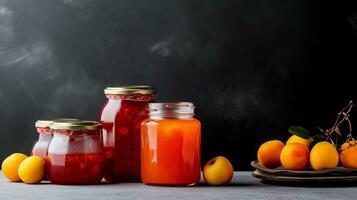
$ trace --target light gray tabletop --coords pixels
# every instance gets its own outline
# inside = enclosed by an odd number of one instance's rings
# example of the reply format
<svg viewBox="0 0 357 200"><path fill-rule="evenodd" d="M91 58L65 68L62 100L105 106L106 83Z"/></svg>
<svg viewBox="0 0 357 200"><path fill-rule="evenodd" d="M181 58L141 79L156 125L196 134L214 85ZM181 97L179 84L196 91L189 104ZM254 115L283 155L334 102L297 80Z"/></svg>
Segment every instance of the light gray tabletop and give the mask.
<svg viewBox="0 0 357 200"><path fill-rule="evenodd" d="M1 172L0 179L0 199L26 199L43 200L48 199L52 200L61 199L94 199L98 200L117 199L148 199L152 200L169 199L179 199L177 200L190 199L200 200L217 199L221 200L236 199L243 200L247 199L260 200L258 199L270 200L283 199L281 200L294 199L311 199L315 200L342 199L356 199L357 195L357 187L331 187L327 188L319 187L297 187L277 186L267 185L262 183L257 179L251 176L251 172L235 172L231 186L216 187L201 185L193 187L167 187L149 186L138 183L130 183L110 184L91 186L64 186L45 183L33 185L29 185L22 183L14 183L6 181Z"/></svg>

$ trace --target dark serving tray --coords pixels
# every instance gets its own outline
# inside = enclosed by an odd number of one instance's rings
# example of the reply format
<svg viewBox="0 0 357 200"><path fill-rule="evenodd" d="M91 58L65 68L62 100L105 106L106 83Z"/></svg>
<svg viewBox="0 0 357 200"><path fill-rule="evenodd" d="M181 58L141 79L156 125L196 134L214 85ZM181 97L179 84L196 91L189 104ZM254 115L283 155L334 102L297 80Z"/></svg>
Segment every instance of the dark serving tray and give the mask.
<svg viewBox="0 0 357 200"><path fill-rule="evenodd" d="M356 177L357 180L357 169L346 168L342 167L338 167L334 169L328 169L317 171L312 170L314 169L309 168L305 170L299 171L291 170L287 170L282 167L279 167L272 169L267 168L259 164L258 161L251 161L251 166L258 170L259 174L258 176L263 173L264 175L268 176L275 176L280 178L281 177L287 177L291 178L295 176L296 180L301 180L301 178L320 178L325 180L329 178L326 177L331 177L334 179L337 177Z"/></svg>
<svg viewBox="0 0 357 200"><path fill-rule="evenodd" d="M265 183L276 185L293 186L316 186L320 187L329 186L327 187L334 186L332 187L341 186L356 186L357 182L357 176L331 176L309 177L286 176L284 176L271 174L267 174L258 170L256 170L251 174L255 177L262 180Z"/></svg>

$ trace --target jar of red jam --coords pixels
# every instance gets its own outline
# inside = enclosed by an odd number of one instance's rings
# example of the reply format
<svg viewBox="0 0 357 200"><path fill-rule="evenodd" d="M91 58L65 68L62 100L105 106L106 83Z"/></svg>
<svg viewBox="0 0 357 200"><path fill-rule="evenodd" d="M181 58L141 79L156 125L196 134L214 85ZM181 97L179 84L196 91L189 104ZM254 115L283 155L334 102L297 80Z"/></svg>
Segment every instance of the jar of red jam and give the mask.
<svg viewBox="0 0 357 200"><path fill-rule="evenodd" d="M140 181L140 125L143 120L147 118L147 104L152 101L155 90L149 86L125 86L123 87L108 87L104 90L107 100L100 113L100 120L103 126L101 137L105 153L105 179L109 182L117 181L124 182L136 182Z"/></svg>
<svg viewBox="0 0 357 200"><path fill-rule="evenodd" d="M141 177L143 182L147 184L162 185L194 185L198 183L200 179L200 162L201 126L200 121L194 118L194 104L187 102L182 102L178 103L149 103L149 110L150 114L149 119L142 122L141 137Z"/></svg>
<svg viewBox="0 0 357 200"><path fill-rule="evenodd" d="M39 138L34 145L32 149L31 155L38 156L42 157L42 158L46 159L47 155L48 147L51 141L53 136L50 126L53 121L51 120L39 120L35 122L35 126L39 136Z"/></svg>
<svg viewBox="0 0 357 200"><path fill-rule="evenodd" d="M59 184L96 184L100 183L103 176L103 168L104 160L103 149L100 140L100 133L101 123L90 121L78 121L76 122L54 122L49 126L53 131L53 138L49 146L47 160L47 166L48 178L52 183Z"/></svg>
<svg viewBox="0 0 357 200"><path fill-rule="evenodd" d="M32 150L31 155L38 156L42 157L42 158L46 159L47 155L48 147L52 139L53 135L52 130L51 132L50 125L55 121L78 121L78 119L66 118L58 118L60 119L50 120L38 120L35 122L35 126L37 131L39 135L39 138L34 145L33 149Z"/></svg>

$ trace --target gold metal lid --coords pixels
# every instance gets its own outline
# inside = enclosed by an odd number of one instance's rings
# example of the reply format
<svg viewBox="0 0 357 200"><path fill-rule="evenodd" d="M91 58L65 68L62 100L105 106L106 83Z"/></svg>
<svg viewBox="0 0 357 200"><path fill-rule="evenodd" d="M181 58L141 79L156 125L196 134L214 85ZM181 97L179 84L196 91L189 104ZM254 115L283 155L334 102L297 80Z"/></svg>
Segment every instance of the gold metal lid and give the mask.
<svg viewBox="0 0 357 200"><path fill-rule="evenodd" d="M107 87L104 91L105 94L155 94L155 90L154 88L150 86L140 85L134 85L130 86L119 86Z"/></svg>
<svg viewBox="0 0 357 200"><path fill-rule="evenodd" d="M74 121L68 122L58 121L54 121L50 126L51 129L56 130L97 130L101 128L101 124L99 122L95 121Z"/></svg>
<svg viewBox="0 0 357 200"><path fill-rule="evenodd" d="M50 126L53 122L53 120L37 120L35 123L35 127L40 128L49 128Z"/></svg>
<svg viewBox="0 0 357 200"><path fill-rule="evenodd" d="M71 118L56 118L58 119L48 120L37 120L35 123L35 127L38 128L49 128L52 123L56 121L66 122L75 121L79 121L79 119Z"/></svg>

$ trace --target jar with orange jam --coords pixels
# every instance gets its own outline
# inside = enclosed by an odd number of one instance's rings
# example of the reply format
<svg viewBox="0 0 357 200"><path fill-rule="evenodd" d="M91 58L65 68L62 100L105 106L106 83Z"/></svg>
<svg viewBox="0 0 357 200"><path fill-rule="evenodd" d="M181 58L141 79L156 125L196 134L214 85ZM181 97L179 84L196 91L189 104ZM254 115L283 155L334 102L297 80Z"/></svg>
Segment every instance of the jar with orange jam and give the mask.
<svg viewBox="0 0 357 200"><path fill-rule="evenodd" d="M200 154L201 132L201 126L200 121L194 118L194 107L193 103L187 102L181 102L177 103L149 103L149 119L142 122L141 129L141 178L144 183L155 185L194 185L198 183L200 179Z"/></svg>

